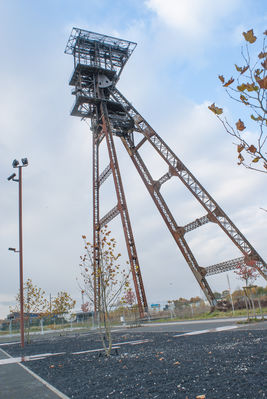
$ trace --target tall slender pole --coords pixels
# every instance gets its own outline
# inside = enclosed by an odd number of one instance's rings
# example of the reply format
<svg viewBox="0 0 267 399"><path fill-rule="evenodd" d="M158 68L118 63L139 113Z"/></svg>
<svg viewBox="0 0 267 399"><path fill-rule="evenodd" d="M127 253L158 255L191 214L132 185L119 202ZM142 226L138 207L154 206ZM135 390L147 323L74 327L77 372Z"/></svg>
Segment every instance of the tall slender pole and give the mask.
<svg viewBox="0 0 267 399"><path fill-rule="evenodd" d="M18 167L19 171L19 268L20 290L20 327L21 343L21 347L24 348L24 307L23 286L23 250L22 229L22 167L20 166Z"/></svg>
<svg viewBox="0 0 267 399"><path fill-rule="evenodd" d="M233 315L234 317L235 312L233 300L231 292L230 283L229 277L227 273L227 278L229 290L230 297L231 299L232 309Z"/></svg>

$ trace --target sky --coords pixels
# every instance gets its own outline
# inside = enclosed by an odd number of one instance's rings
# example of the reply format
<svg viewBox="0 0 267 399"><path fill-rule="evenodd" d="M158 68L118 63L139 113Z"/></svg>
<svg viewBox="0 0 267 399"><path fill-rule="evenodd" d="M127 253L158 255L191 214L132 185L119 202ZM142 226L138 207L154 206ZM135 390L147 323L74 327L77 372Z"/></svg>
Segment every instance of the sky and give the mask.
<svg viewBox="0 0 267 399"><path fill-rule="evenodd" d="M235 145L207 106L214 102L223 107L229 119L235 122L243 111L227 97L218 79L218 74L231 75L235 64L241 63L242 32L253 28L257 37L266 29L267 15L265 0L226 0L219 2L212 0L72 0L0 0L0 46L1 50L0 133L0 318L4 318L13 304L19 285L19 254L8 251L9 246L18 248L18 184L6 180L14 171L11 164L14 159L28 158L29 166L23 169L23 215L24 279L30 278L49 295L56 296L58 291L66 290L77 300L76 308L80 309L81 299L79 284L79 261L83 251L82 235L92 238L92 151L91 132L88 124L76 117L70 117L70 111L74 100L68 83L73 67L73 57L63 54L72 26L137 42L137 46L126 66L118 83L118 88L167 143L218 203L263 258L267 259L266 234L266 213L259 208L266 207L266 175L250 171L237 165ZM115 140L145 288L149 303L161 303L181 297L203 296L199 287L120 142ZM239 252L217 227L209 223L186 236L200 265L205 266L240 256ZM206 213L179 182L173 178L162 187L162 192L179 225L183 225ZM155 180L167 172L166 167L149 147L144 146L141 152ZM101 217L116 204L111 177L101 190ZM117 239L123 262L127 259L119 217L110 223L112 234ZM228 288L227 275L223 273L207 279L213 291L221 291ZM233 272L228 272L232 291L243 284ZM247 137L252 138L258 133L250 124ZM106 157L104 149L101 161L105 167ZM265 285L264 279L258 279L256 284Z"/></svg>

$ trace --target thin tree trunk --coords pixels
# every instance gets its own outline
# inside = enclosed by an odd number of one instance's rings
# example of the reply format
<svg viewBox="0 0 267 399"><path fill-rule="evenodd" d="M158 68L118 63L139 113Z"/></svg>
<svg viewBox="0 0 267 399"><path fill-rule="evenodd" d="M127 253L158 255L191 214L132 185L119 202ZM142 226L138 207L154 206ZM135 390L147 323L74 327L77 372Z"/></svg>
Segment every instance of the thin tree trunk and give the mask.
<svg viewBox="0 0 267 399"><path fill-rule="evenodd" d="M260 298L257 298L258 302L261 315L262 320L264 320L264 317L262 309L261 304Z"/></svg>

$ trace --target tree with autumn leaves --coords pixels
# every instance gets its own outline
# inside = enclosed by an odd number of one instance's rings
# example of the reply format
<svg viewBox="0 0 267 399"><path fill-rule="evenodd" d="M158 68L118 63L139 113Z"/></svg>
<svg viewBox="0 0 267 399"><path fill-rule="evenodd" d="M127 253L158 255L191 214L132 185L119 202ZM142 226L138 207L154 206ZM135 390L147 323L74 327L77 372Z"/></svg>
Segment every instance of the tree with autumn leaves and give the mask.
<svg viewBox="0 0 267 399"><path fill-rule="evenodd" d="M59 315L63 317L64 315L65 314L70 312L74 307L76 303L76 301L71 298L70 294L69 294L65 291L60 291L54 299L53 298L51 309L51 315Z"/></svg>
<svg viewBox="0 0 267 399"><path fill-rule="evenodd" d="M24 293L23 297L24 305L24 312L26 323L26 339L27 343L30 343L30 319L32 314L37 314L39 319L40 319L46 315L48 310L48 302L45 296L45 292L40 288L33 284L32 280L29 278L24 284L24 289L23 287ZM16 312L20 312L20 293L18 293L16 297L16 303L15 307L9 309L12 313Z"/></svg>
<svg viewBox="0 0 267 399"><path fill-rule="evenodd" d="M223 108L217 107L214 103L208 107L213 112L223 125L227 133L234 137L237 141L238 165L242 165L250 169L265 173L267 173L267 161L266 144L267 136L266 132L267 118L267 98L266 94L267 84L267 52L266 43L267 29L263 34L263 39L259 45L260 48L255 48L259 42L252 29L242 33L246 43L241 52L243 60L243 65L239 66L235 64L235 72L236 76L226 79L223 75L219 75L218 77L223 87L230 98L239 103L245 108L249 118L257 126L257 134L252 142L244 133L246 127L243 116L238 119L235 124L230 123L223 115Z"/></svg>
<svg viewBox="0 0 267 399"><path fill-rule="evenodd" d="M249 320L249 309L253 307L254 314L255 316L255 308L253 298L251 295L251 288L253 288L252 284L259 276L259 271L252 267L248 267L247 265L242 263L242 264L238 265L236 269L234 272L239 278L245 282L245 287L243 287L243 289L245 297L247 312L248 318Z"/></svg>
<svg viewBox="0 0 267 399"><path fill-rule="evenodd" d="M30 343L30 337L31 317L34 313L40 321L41 320L46 317L51 317L55 315L62 315L69 312L70 310L74 308L76 301L72 299L68 293L64 291L58 292L57 296L53 300L51 303L47 300L45 291L33 284L32 280L29 277L24 284L23 292L24 312L26 324L26 337L27 343ZM16 297L16 305L10 308L11 313L20 312L20 293L18 293Z"/></svg>
<svg viewBox="0 0 267 399"><path fill-rule="evenodd" d="M89 303L96 308L98 328L106 355L109 356L111 352L112 346L111 326L110 313L113 307L120 301L122 301L129 287L129 278L128 261L123 268L119 263L120 253L116 254L116 240L110 236L111 233L106 226L99 231L100 237L98 251L98 261L95 265L94 258L94 253L95 247L87 239L85 235L82 236L84 243L84 247L85 251L84 255L80 257L81 261L79 265L82 279L81 283L79 284L83 294L87 296Z"/></svg>

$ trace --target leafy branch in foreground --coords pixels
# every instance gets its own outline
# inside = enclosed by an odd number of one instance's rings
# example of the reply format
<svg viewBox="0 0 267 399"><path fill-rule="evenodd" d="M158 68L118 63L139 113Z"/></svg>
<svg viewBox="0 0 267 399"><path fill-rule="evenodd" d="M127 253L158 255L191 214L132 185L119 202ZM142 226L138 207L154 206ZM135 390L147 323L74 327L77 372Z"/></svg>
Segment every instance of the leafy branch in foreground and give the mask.
<svg viewBox="0 0 267 399"><path fill-rule="evenodd" d="M267 161L266 144L267 136L266 132L267 120L267 98L266 94L267 84L267 52L266 41L267 29L263 34L263 39L261 49L257 51L257 56L251 55L252 52L250 46L257 42L257 38L254 34L253 29L242 33L246 42L245 47L241 49L241 53L244 63L242 67L235 64L235 73L237 73L237 77L226 80L223 75L219 75L218 77L230 98L245 107L251 120L257 125L257 134L253 143L247 140L244 133L246 128L245 124L240 117L234 125L229 123L226 117L222 117L223 109L216 106L214 102L208 108L213 112L223 125L227 133L237 139L238 165L242 165L250 169L265 173L267 173Z"/></svg>

